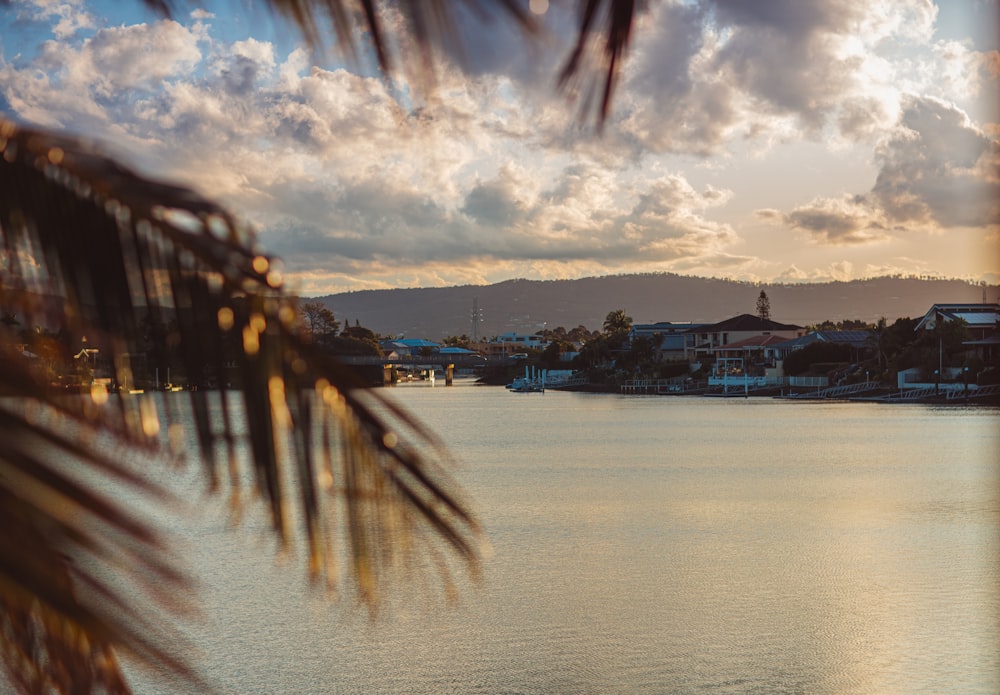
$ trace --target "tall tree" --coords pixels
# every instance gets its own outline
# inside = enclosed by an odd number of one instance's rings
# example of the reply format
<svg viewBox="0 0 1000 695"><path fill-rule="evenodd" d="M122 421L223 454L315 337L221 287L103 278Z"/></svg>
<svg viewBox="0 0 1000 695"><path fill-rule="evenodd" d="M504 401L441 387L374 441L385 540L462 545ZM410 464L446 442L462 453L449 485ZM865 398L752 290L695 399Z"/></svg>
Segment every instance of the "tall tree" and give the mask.
<svg viewBox="0 0 1000 695"><path fill-rule="evenodd" d="M608 313L603 324L603 328L606 335L610 338L618 340L623 339L628 334L631 329L632 323L632 317L628 316L624 309L617 309Z"/></svg>
<svg viewBox="0 0 1000 695"><path fill-rule="evenodd" d="M335 319L335 315L330 309L320 302L313 301L303 303L300 309L301 314L310 333L316 337L320 337L335 334L339 329L339 322Z"/></svg>
<svg viewBox="0 0 1000 695"><path fill-rule="evenodd" d="M756 304L756 311L758 316L763 320L770 320L771 314L771 310L770 301L765 291L762 289L758 297Z"/></svg>
<svg viewBox="0 0 1000 695"><path fill-rule="evenodd" d="M321 352L301 329L296 301L286 293L275 260L258 251L251 230L226 210L186 188L141 177L83 141L0 118L0 304L28 325L64 325L71 338L85 336L114 362L118 382L134 383L128 356L149 337L154 346L169 346L194 381L233 366L240 375L239 391L185 393L200 461L214 490L227 470L234 504L245 504L239 488L247 474L269 510L273 529L284 546L298 540L307 548L310 576L321 582L349 581L362 601L376 607L390 578L415 551L454 558L476 573L479 526L443 467L448 455L438 441L403 411L364 389L352 372ZM119 457L169 457L179 422L168 408L160 415L150 394L112 396L96 385L88 396L69 400L51 389L48 376L17 354L9 322L0 322L0 393L15 396L0 402L0 649L6 679L22 693L129 693L117 662L119 652L200 683L200 679L180 657L181 631L152 622L150 605L180 612L191 608L190 583L163 533L120 498L104 494L108 481L159 498L170 494L136 472ZM383 25L377 0L267 0L267 5L296 23L309 45L321 45L327 18L339 44L353 48L362 36L386 73L415 61L430 83L432 47L441 40L457 41L452 2L399 1L404 24ZM603 122L630 37L635 0L581 0L577 40L558 77L561 85L579 87L578 76L603 73L596 101L583 99L584 112ZM488 13L496 5L531 37L538 33L536 21L519 0L467 0ZM345 575L335 573L330 547L342 524L351 545ZM178 4L170 0L142 0L165 15ZM288 519L291 495L300 500L301 524ZM246 419L246 435L233 423ZM144 326L163 327L146 337ZM243 436L247 455L238 456Z"/></svg>

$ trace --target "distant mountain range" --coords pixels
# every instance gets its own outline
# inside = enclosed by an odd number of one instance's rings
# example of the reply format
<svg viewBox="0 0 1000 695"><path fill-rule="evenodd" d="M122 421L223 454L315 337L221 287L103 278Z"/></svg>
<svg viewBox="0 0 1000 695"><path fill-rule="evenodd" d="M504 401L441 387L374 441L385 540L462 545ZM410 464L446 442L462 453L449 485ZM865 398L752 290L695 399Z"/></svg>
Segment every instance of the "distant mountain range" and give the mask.
<svg viewBox="0 0 1000 695"><path fill-rule="evenodd" d="M473 311L476 306L481 318L477 330L480 338L512 331L527 333L560 326L570 329L580 325L599 331L608 312L621 308L637 323L674 322L716 322L743 313L755 314L758 295L763 288L769 298L773 320L805 326L826 320L861 319L872 323L884 316L891 324L896 318L922 316L933 303L975 302L1000 300L1000 286L975 284L961 280L889 277L843 282L768 285L670 274L634 274L551 281L511 280L491 285L357 291L313 298L331 309L339 321L359 322L379 334L436 340L453 335L473 335Z"/></svg>

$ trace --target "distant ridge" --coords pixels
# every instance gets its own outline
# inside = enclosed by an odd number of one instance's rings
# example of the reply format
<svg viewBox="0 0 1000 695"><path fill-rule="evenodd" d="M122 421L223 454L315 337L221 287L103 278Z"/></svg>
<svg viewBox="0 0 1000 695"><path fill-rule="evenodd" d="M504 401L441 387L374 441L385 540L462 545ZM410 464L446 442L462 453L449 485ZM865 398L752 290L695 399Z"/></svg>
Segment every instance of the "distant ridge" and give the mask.
<svg viewBox="0 0 1000 695"><path fill-rule="evenodd" d="M638 323L667 322L716 322L743 313L754 313L760 289L767 291L773 320L804 326L826 320L858 319L873 322L884 316L891 322L898 318L923 315L934 302L981 302L985 291L989 302L1000 299L1000 287L961 280L884 277L854 281L802 284L761 284L663 273L618 275L567 280L542 281L517 279L490 285L356 291L313 298L329 307L340 321L356 321L380 334L437 340L450 335L472 335L472 308L475 299L483 319L479 325L480 338L511 331L525 333L560 326L570 329L580 325L599 331L608 312L621 308Z"/></svg>

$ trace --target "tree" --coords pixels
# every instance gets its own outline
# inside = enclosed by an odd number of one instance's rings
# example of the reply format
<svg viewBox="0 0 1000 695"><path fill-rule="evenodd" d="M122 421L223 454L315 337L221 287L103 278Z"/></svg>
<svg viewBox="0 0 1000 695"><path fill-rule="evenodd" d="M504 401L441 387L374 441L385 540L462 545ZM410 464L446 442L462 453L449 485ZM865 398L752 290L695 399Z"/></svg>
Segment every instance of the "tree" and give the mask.
<svg viewBox="0 0 1000 695"><path fill-rule="evenodd" d="M360 325L357 319L354 326L346 326L340 336L332 338L326 345L332 354L339 355L363 355L382 356L382 351L375 333L369 329Z"/></svg>
<svg viewBox="0 0 1000 695"><path fill-rule="evenodd" d="M402 410L366 391L353 373L322 352L297 321L299 306L286 292L275 260L257 251L251 231L226 210L186 188L141 177L83 141L0 118L0 299L32 326L63 320L70 340L86 336L113 360L119 382L135 383L128 357L143 347L144 325L164 328L157 336L190 374L233 367L240 374L239 391L213 394L204 389L184 394L198 447L189 454L201 460L214 489L222 471L230 470L235 491L244 473L235 455L240 436L233 422L237 410L246 418L247 467L283 546L299 539L308 550L310 576L320 582L350 581L361 601L377 607L389 577L415 552L453 558L475 574L480 527L442 466L448 457L440 443ZM87 397L69 400L52 391L45 370L28 366L14 351L10 323L0 324L0 393L16 396L0 404L0 645L7 680L23 693L128 693L115 654L123 652L198 683L200 678L172 651L183 641L178 630L151 624L149 605L180 611L190 607L190 587L163 533L123 501L101 494L105 480L159 497L167 494L116 457L168 458L177 420L161 423L150 395L113 397L96 385ZM403 26L384 26L374 0L359 0L361 11L342 0L269 0L268 6L294 21L312 47L321 44L321 22L329 18L340 43L351 47L361 35L386 75L398 64L413 65L409 54L395 55L392 47L415 45L419 69L429 80L433 43L455 37L449 3L401 2ZM630 36L635 0L582 0L577 42L559 74L559 85L576 88L577 75L603 72L599 104L582 99L584 114L604 120ZM343 578L333 574L329 544L340 523L349 529L350 563ZM530 36L539 32L536 21L520 1L502 0L496 4ZM302 524L289 521L287 479L294 477ZM146 5L167 14L172 0L143 0ZM223 403L221 421L210 417L211 397ZM409 537L392 543L388 527ZM606 41L593 41L600 21ZM105 610L85 598L100 594ZM338 461L334 442L347 442ZM25 272L28 260L43 272ZM415 42L396 41L397 30ZM475 3L488 12L494 3ZM46 287L29 284L46 277Z"/></svg>
<svg viewBox="0 0 1000 695"><path fill-rule="evenodd" d="M632 317L627 316L624 309L618 309L608 313L603 324L604 333L613 340L623 340L627 335L631 329L632 323Z"/></svg>
<svg viewBox="0 0 1000 695"><path fill-rule="evenodd" d="M465 348L466 349L470 349L471 343L470 339L465 333L460 336L449 336L443 339L443 343L445 346Z"/></svg>
<svg viewBox="0 0 1000 695"><path fill-rule="evenodd" d="M584 344L579 354L574 360L574 367L581 368L592 368L606 365L611 359L611 347L609 343L609 339L602 334Z"/></svg>
<svg viewBox="0 0 1000 695"><path fill-rule="evenodd" d="M765 321L770 320L771 312L770 301L765 291L762 289L758 297L756 304L756 311L758 316Z"/></svg>
<svg viewBox="0 0 1000 695"><path fill-rule="evenodd" d="M655 361L659 344L662 338L658 334L652 337L642 336L636 337L632 340L628 350L619 360L619 367L634 372L642 372L650 368Z"/></svg>
<svg viewBox="0 0 1000 695"><path fill-rule="evenodd" d="M310 333L318 339L328 335L335 334L339 329L339 324L331 310L320 302L304 302L299 310Z"/></svg>
<svg viewBox="0 0 1000 695"><path fill-rule="evenodd" d="M572 345L564 340L555 339L550 341L546 347L542 350L539 361L542 366L549 369L555 369L560 367L562 352L572 351Z"/></svg>

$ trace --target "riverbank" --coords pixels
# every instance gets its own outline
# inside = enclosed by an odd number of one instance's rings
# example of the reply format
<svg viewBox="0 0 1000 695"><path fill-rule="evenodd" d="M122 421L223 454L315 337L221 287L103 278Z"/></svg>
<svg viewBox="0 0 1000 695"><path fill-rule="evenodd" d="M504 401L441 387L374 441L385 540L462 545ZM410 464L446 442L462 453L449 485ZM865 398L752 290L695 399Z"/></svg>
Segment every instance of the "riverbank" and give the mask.
<svg viewBox="0 0 1000 695"><path fill-rule="evenodd" d="M949 396L948 392L942 391L936 394L916 391L904 391L886 386L876 386L852 393L847 391L841 394L829 394L833 389L816 390L778 387L745 391L732 386L727 392L722 387L669 390L641 390L627 387L621 384L592 384L586 383L560 387L551 387L551 390L585 393L607 393L631 395L720 398L772 398L793 401L811 402L822 401L897 403L915 403L954 406L971 405L1000 406L1000 389L988 387Z"/></svg>

